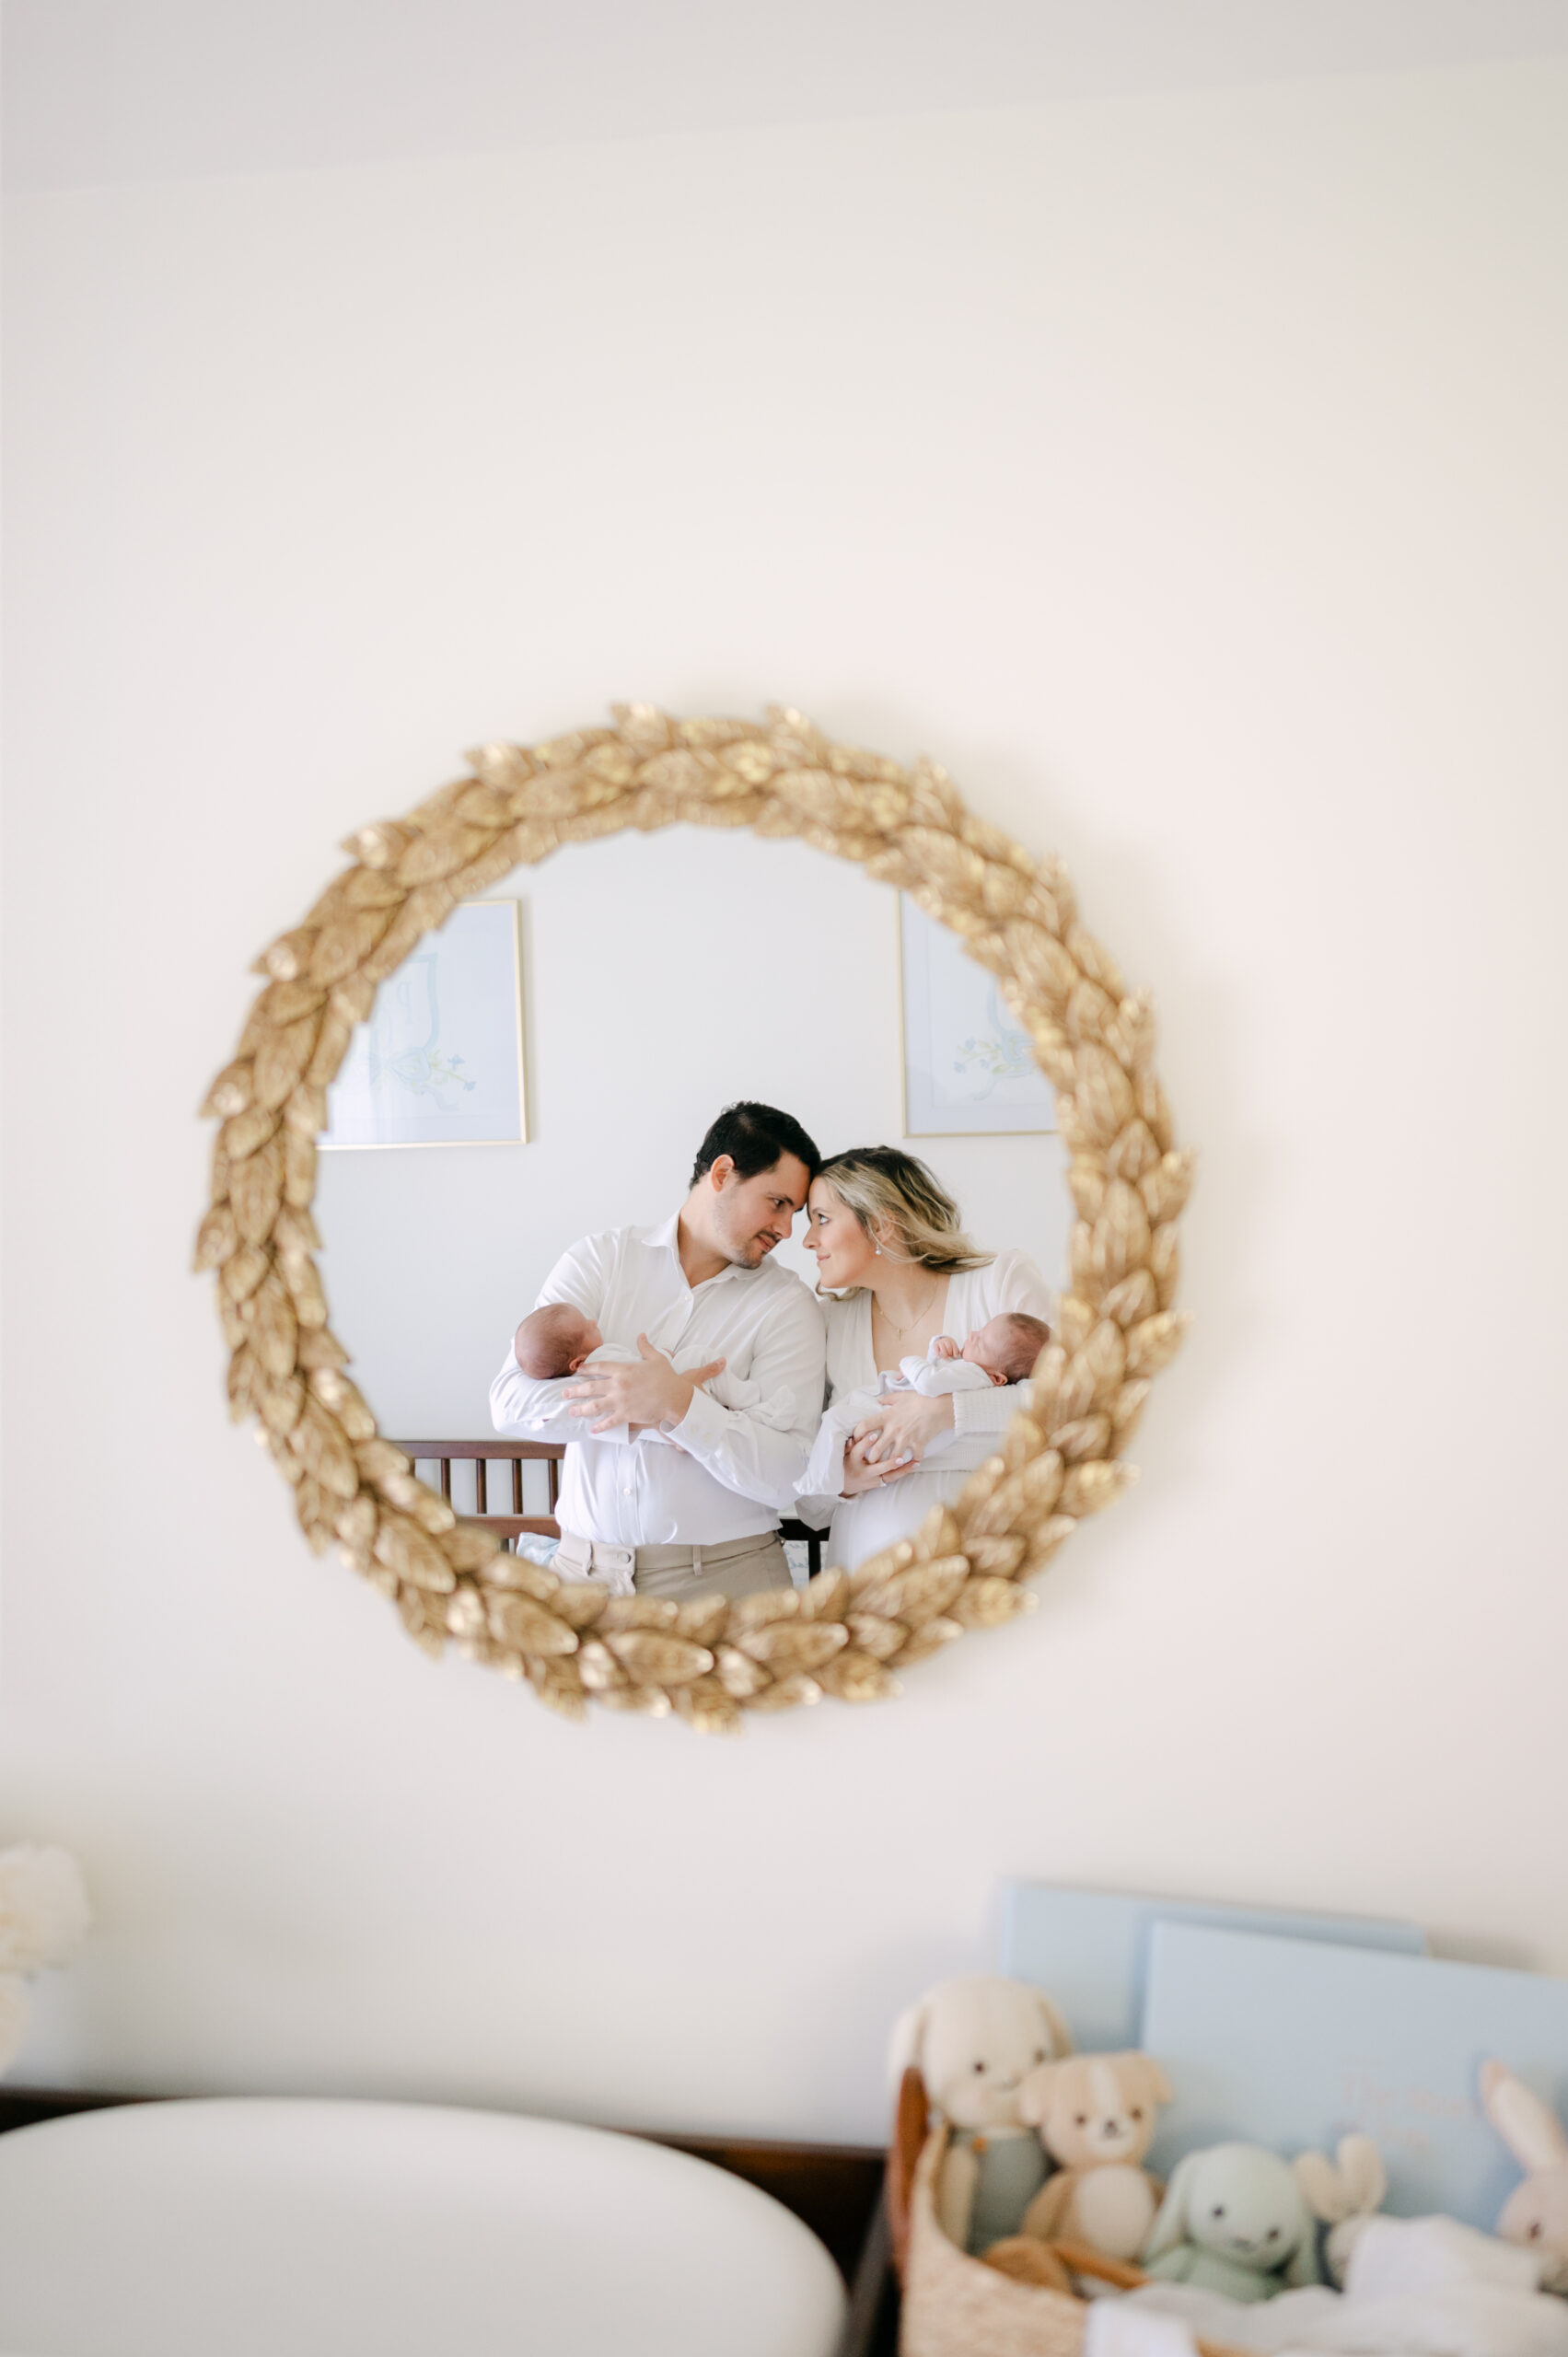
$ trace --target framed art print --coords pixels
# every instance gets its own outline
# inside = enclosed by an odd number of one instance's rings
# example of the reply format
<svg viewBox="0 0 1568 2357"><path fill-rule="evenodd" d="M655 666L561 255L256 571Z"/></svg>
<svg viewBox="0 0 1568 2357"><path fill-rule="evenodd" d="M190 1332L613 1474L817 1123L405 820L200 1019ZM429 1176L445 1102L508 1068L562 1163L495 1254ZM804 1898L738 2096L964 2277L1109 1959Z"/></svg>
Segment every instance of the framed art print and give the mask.
<svg viewBox="0 0 1568 2357"><path fill-rule="evenodd" d="M526 1142L519 903L515 899L460 903L379 987L371 1016L357 1028L338 1077L328 1091L329 1126L318 1143L322 1149Z"/></svg>
<svg viewBox="0 0 1568 2357"><path fill-rule="evenodd" d="M996 978L968 957L956 935L926 916L908 894L899 894L899 905L904 1125L905 1136L1054 1132L1056 1126L1054 1092L1034 1060L1029 1038L1003 1001Z"/></svg>

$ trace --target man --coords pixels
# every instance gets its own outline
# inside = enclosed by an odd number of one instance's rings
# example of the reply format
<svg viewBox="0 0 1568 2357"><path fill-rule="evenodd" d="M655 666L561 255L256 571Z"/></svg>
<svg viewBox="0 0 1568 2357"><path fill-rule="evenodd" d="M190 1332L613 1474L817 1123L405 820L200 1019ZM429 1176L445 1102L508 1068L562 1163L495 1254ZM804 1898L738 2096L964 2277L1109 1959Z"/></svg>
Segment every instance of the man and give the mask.
<svg viewBox="0 0 1568 2357"><path fill-rule="evenodd" d="M535 1379L522 1373L516 1344L490 1390L494 1425L506 1434L567 1441L559 1508L563 1538L554 1562L565 1577L603 1579L622 1594L737 1596L791 1584L777 1522L793 1503L823 1411L825 1356L823 1321L807 1286L769 1257L790 1232L821 1160L816 1145L792 1116L756 1102L726 1107L702 1141L685 1204L659 1227L619 1229L581 1240L552 1269L535 1306L567 1302L598 1325L607 1342L638 1349L635 1364L591 1363L575 1376ZM752 1405L726 1409L701 1387L722 1368L745 1385Z"/></svg>

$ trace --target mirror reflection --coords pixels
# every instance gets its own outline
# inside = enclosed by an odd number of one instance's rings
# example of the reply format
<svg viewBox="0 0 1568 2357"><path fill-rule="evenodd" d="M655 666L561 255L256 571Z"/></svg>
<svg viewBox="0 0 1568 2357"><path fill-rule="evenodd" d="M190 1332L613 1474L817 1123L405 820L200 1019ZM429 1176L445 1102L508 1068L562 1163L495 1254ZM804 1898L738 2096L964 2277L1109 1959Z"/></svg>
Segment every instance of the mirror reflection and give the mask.
<svg viewBox="0 0 1568 2357"><path fill-rule="evenodd" d="M798 842L682 827L566 848L462 908L385 984L334 1088L316 1201L333 1322L383 1432L416 1455L422 1473L520 1550L629 1595L735 1596L803 1578L815 1559L852 1564L911 1530L996 1446L1051 1324L1071 1215L1050 1094L988 976L889 888Z"/></svg>

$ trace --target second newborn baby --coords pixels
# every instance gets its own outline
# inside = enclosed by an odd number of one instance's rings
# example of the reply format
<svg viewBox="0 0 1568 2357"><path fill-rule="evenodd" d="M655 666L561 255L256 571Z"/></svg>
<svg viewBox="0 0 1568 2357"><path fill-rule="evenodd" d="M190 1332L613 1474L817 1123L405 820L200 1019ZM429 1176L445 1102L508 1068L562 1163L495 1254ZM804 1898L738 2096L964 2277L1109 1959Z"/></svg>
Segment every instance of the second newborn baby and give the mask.
<svg viewBox="0 0 1568 2357"><path fill-rule="evenodd" d="M949 1335L935 1336L925 1357L909 1356L900 1361L898 1379L885 1375L883 1387L910 1387L927 1397L947 1396L958 1391L1005 1386L1027 1380L1051 1336L1044 1320L1025 1313L1002 1313L971 1333L961 1347Z"/></svg>
<svg viewBox="0 0 1568 2357"><path fill-rule="evenodd" d="M835 1496L841 1488L845 1444L858 1423L874 1417L883 1396L907 1388L929 1399L1024 1383L1052 1337L1045 1321L1026 1312L1003 1312L971 1333L961 1347L951 1336L936 1336L924 1357L911 1355L901 1360L898 1371L880 1374L877 1386L842 1393L828 1411L799 1488L807 1496ZM934 1440L926 1455L935 1456L955 1437L950 1432Z"/></svg>

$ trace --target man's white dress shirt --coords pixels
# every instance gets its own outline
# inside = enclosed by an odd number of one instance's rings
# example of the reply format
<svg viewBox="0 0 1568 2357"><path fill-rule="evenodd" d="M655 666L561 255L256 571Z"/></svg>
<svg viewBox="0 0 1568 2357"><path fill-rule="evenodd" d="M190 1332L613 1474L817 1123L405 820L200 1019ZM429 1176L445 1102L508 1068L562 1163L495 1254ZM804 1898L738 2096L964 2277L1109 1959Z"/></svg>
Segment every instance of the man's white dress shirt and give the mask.
<svg viewBox="0 0 1568 2357"><path fill-rule="evenodd" d="M563 1395L578 1376L537 1380L523 1375L511 1350L490 1391L493 1423L507 1435L570 1442L563 1463L558 1517L563 1529L582 1538L629 1546L714 1544L772 1531L794 1501L823 1411L826 1342L822 1312L799 1278L765 1260L756 1271L731 1266L692 1288L678 1258L678 1214L656 1228L622 1228L584 1238L555 1264L534 1306L568 1302L597 1322L607 1341L634 1348L638 1333L686 1369L724 1357L728 1374L757 1386L755 1404L730 1410L699 1388L679 1425L630 1438L624 1425L593 1437Z"/></svg>

